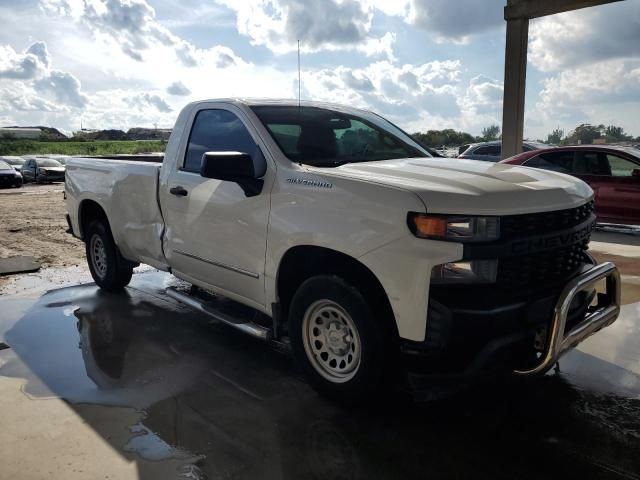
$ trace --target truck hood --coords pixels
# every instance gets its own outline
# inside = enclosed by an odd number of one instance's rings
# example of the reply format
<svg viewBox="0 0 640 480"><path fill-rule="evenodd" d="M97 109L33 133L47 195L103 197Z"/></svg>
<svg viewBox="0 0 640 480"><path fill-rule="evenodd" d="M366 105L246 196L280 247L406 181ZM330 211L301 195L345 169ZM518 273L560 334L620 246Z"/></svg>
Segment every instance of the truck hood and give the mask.
<svg viewBox="0 0 640 480"><path fill-rule="evenodd" d="M410 158L404 159L346 164L330 170L317 168L312 169L325 175L351 178L408 190L419 196L430 213L491 215L520 214L564 209L580 206L593 196L591 188L580 179L559 173L525 167L470 160L442 158Z"/></svg>

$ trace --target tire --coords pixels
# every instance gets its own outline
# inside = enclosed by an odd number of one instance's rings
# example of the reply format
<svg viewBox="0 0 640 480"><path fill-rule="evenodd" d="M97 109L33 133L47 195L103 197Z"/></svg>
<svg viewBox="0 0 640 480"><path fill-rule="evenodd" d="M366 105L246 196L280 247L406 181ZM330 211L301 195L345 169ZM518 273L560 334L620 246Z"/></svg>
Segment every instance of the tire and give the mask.
<svg viewBox="0 0 640 480"><path fill-rule="evenodd" d="M383 319L377 318L364 295L356 288L337 276L323 275L313 277L303 282L294 295L289 310L289 332L294 358L311 384L322 394L334 400L351 405L360 403L366 398L371 399L374 393L379 399L389 385L395 364L394 341L384 334Z"/></svg>
<svg viewBox="0 0 640 480"><path fill-rule="evenodd" d="M96 220L90 223L86 231L85 243L87 262L92 276L96 284L105 291L117 291L121 290L130 282L133 272L133 264L122 257L113 239L109 226L105 221L100 220Z"/></svg>

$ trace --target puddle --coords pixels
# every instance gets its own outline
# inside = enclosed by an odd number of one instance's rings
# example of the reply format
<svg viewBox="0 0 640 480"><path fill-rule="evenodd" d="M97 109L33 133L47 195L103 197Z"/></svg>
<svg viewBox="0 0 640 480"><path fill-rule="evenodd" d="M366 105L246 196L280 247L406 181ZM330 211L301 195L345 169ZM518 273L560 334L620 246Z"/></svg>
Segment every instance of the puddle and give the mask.
<svg viewBox="0 0 640 480"><path fill-rule="evenodd" d="M632 479L640 469L640 386L637 365L639 338L637 305L626 305L621 320L561 360L561 373L525 381L491 381L438 402L412 403L399 394L382 407L348 410L320 398L302 380L290 360L258 341L221 326L210 325L205 318L165 297L163 290L177 280L156 270L137 275L125 294L107 294L91 284L55 289L38 298L4 297L0 300L4 321L0 337L12 348L0 351L0 376L24 379L22 388L29 401L63 397L78 416L124 457L137 464L141 478L153 478L147 463L165 465L179 478L318 479L459 478L616 478L621 475Z"/></svg>

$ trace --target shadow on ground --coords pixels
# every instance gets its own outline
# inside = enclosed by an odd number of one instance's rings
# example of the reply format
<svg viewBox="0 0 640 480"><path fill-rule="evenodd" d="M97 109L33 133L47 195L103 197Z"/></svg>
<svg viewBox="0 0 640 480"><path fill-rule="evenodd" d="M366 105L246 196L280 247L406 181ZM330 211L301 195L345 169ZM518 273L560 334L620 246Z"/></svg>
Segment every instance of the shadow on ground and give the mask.
<svg viewBox="0 0 640 480"><path fill-rule="evenodd" d="M624 354L622 366L576 350L563 359L560 373L529 381L493 381L434 402L413 402L404 395L368 409L348 410L319 398L301 379L288 357L253 339L207 321L162 296L166 277L160 273L139 274L125 294L105 294L91 284L48 292L29 308L8 299L0 301L8 326L4 338L11 348L1 352L0 375L25 379L24 392L32 399L54 396L64 398L80 417L120 454L137 464L140 479L156 479L158 462L165 462L175 478L294 479L488 478L636 478L640 468L640 381L632 367L640 340L639 330L627 321L614 324L622 333L610 335Z"/></svg>

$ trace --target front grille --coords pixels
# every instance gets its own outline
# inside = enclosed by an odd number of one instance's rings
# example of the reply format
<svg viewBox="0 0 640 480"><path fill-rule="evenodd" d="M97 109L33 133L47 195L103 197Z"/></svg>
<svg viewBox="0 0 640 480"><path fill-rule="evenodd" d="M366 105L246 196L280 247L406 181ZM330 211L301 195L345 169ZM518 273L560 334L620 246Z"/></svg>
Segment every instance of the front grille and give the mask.
<svg viewBox="0 0 640 480"><path fill-rule="evenodd" d="M594 207L593 200L579 207L571 209L530 214L505 216L500 218L500 231L502 239L509 239L517 237L549 233L562 230L576 226L588 219L594 212Z"/></svg>
<svg viewBox="0 0 640 480"><path fill-rule="evenodd" d="M18 182L17 181L16 177L12 175L12 176L7 175L3 175L1 176L0 177L0 185L5 186L9 185L13 185Z"/></svg>
<svg viewBox="0 0 640 480"><path fill-rule="evenodd" d="M502 286L512 288L532 287L537 286L544 287L550 283L568 278L575 274L586 261L585 246L581 243L570 246L544 252L527 255L499 258L498 263L497 283Z"/></svg>
<svg viewBox="0 0 640 480"><path fill-rule="evenodd" d="M497 285L509 288L542 287L551 283L569 278L575 274L586 261L585 252L588 248L588 237L570 245L535 253L503 257L498 259ZM549 234L576 227L590 218L594 211L593 201L580 207L558 211L501 217L501 237L505 239L524 238L531 236Z"/></svg>

